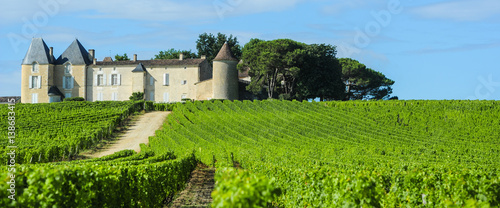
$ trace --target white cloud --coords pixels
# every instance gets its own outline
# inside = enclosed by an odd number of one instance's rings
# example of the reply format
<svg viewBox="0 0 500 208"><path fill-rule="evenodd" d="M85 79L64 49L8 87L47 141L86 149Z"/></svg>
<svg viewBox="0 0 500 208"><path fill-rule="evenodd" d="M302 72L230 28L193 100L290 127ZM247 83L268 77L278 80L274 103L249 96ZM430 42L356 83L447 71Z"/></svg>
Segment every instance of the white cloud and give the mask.
<svg viewBox="0 0 500 208"><path fill-rule="evenodd" d="M500 15L500 1L496 0L460 0L450 2L434 4L413 9L413 12L418 15L427 18L436 19L448 19L458 21L478 21L490 18L496 16Z"/></svg>

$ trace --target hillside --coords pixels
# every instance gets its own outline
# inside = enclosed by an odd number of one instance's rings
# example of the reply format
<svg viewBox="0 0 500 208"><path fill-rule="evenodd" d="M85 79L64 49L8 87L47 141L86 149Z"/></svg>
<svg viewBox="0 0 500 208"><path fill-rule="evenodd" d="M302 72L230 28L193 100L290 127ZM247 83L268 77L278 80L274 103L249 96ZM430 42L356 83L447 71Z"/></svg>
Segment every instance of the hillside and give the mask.
<svg viewBox="0 0 500 208"><path fill-rule="evenodd" d="M454 205L473 207L484 205L499 206L500 198L500 132L500 101L385 101L327 102L314 103L290 101L229 101L201 102L176 104L164 124L162 130L158 130L139 154L126 151L93 160L27 165L20 166L17 178L17 204L13 204L6 198L1 201L2 206L9 204L13 206L26 205L30 207L56 204L75 207L97 206L102 207L130 206L143 207L161 207L183 188L189 174L199 162L216 168L216 188L212 194L214 207L231 207L242 205L248 207L273 205L280 207L342 207L346 206L363 207L418 207L422 206L441 207ZM0 177L8 179L7 172L0 172ZM118 196L115 192L129 190ZM1 184L0 188L7 189L7 184Z"/></svg>

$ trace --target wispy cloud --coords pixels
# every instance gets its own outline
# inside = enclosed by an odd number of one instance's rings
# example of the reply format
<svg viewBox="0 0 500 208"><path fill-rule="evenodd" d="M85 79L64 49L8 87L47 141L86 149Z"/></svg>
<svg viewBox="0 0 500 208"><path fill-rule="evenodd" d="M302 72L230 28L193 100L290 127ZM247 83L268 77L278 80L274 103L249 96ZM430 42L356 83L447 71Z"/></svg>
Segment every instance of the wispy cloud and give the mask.
<svg viewBox="0 0 500 208"><path fill-rule="evenodd" d="M471 44L466 44L453 47L441 48L426 48L415 50L408 51L405 53L414 55L417 54L429 54L436 53L457 52L463 51L478 50L482 50L492 48L496 48L500 47L500 43L498 42L494 42L496 43L491 43Z"/></svg>
<svg viewBox="0 0 500 208"><path fill-rule="evenodd" d="M500 16L500 1L496 0L460 0L451 2L439 3L415 8L412 12L420 16L425 18L436 19L445 19L457 21L478 21L494 17Z"/></svg>
<svg viewBox="0 0 500 208"><path fill-rule="evenodd" d="M56 0L43 0L39 1L25 0L19 0L15 1L7 1L2 3L3 10L0 14L0 24L4 25L9 24L15 24L30 21L35 18L36 13L46 13L44 7L51 11L47 16L51 17L60 14L74 14L78 15L82 11L93 11L91 14L87 13L82 17L87 18L104 18L157 21L168 21L183 22L204 21L207 19L216 19L220 17L221 10L226 15L234 16L274 11L280 11L291 8L304 0L275 0L271 1L265 0L212 0L208 1L204 0L177 1L169 0L146 0L142 1L128 0L108 0L104 1L98 0L78 1ZM48 6L47 2L56 2Z"/></svg>

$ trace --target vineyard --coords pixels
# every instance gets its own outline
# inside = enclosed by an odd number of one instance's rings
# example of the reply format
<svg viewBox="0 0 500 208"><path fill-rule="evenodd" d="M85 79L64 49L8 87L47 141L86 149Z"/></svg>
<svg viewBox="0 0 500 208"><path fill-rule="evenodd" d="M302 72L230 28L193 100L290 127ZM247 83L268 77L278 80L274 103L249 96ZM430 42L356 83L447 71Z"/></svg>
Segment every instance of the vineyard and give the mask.
<svg viewBox="0 0 500 208"><path fill-rule="evenodd" d="M124 151L98 159L64 162L19 165L16 178L17 187L16 203L6 198L0 199L1 206L43 207L48 206L79 207L160 207L182 188L190 173L198 162L217 167L216 188L212 194L214 207L257 207L261 206L290 207L500 207L500 101L379 101L325 102L315 103L291 101L226 101L202 102L196 101L176 104L161 130L156 131L156 136L150 138L149 146L143 146L140 154ZM34 127L28 132L37 131L43 136L46 128ZM0 172L0 177L8 179L7 172ZM0 188L7 191L7 183L1 183ZM160 106L149 106L156 109ZM88 122L84 125L94 125Z"/></svg>
<svg viewBox="0 0 500 208"><path fill-rule="evenodd" d="M17 147L16 163L32 163L56 161L68 158L77 154L81 150L90 148L104 138L110 136L114 129L121 123L131 114L138 110L143 108L143 103L137 102L63 102L65 103L38 104L34 105L30 104L17 104L15 107L15 125L16 129L15 144ZM2 161L6 161L8 149L5 148L12 145L7 138L0 141L0 150ZM0 119L4 121L8 121L8 109L3 106L0 110ZM7 122L2 122L0 125L0 135L7 135L8 126Z"/></svg>

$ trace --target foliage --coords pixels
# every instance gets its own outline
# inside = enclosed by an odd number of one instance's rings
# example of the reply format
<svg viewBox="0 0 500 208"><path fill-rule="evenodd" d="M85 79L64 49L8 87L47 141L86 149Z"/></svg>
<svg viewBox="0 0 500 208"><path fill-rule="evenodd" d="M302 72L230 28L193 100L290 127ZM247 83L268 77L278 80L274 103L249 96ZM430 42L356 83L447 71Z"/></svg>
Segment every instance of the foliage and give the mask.
<svg viewBox="0 0 500 208"><path fill-rule="evenodd" d="M270 179L263 175L253 174L248 171L240 170L232 168L224 168L217 170L215 177L217 181L216 187L212 193L213 202L212 207L217 207L221 208L226 207L266 207L278 198L281 194L281 190L275 187L274 183L275 179L273 178Z"/></svg>
<svg viewBox="0 0 500 208"><path fill-rule="evenodd" d="M170 49L165 51L158 51L160 52L156 55L155 56L154 60L163 59L179 59L181 52L183 55L184 59L198 58L197 57L196 53L191 52L191 50L177 50L173 48Z"/></svg>
<svg viewBox="0 0 500 208"><path fill-rule="evenodd" d="M115 57L115 61L129 61L130 59L125 52L123 55L120 55L116 54Z"/></svg>
<svg viewBox="0 0 500 208"><path fill-rule="evenodd" d="M86 100L82 97L71 97L69 98L64 98L63 102L64 101L84 101Z"/></svg>
<svg viewBox="0 0 500 208"><path fill-rule="evenodd" d="M296 94L294 98L302 100L303 99L311 99L320 98L321 101L328 100L343 100L345 87L341 79L342 75L341 67L336 57L336 50L335 46L323 44L311 44L306 47L306 52L300 72L298 73L296 85Z"/></svg>
<svg viewBox="0 0 500 208"><path fill-rule="evenodd" d="M355 60L348 58L342 58L339 60L342 67L342 80L346 86L346 95L345 100L381 99L388 99L392 91L392 86L395 82L392 80L387 78L381 73L372 69L368 68L364 65Z"/></svg>
<svg viewBox="0 0 500 208"><path fill-rule="evenodd" d="M144 92L133 92L131 96L130 95L129 100L134 101L144 100Z"/></svg>
<svg viewBox="0 0 500 208"><path fill-rule="evenodd" d="M217 36L210 34L205 33L201 34L196 42L196 47L198 51L198 55L206 55L207 60L210 64L219 52L223 45L227 42L234 56L238 59L240 59L242 53L241 51L241 47L238 43L237 37L230 35L229 38L226 34L218 33Z"/></svg>
<svg viewBox="0 0 500 208"><path fill-rule="evenodd" d="M279 39L271 41L264 41L253 39L246 46L242 57L243 63L238 66L240 70L245 67L250 67L249 75L252 77L251 82L247 89L255 93L260 92L264 87L267 88L268 96L270 98L284 94L293 95L295 83L298 74L301 69L299 67L305 53L304 49L306 45L289 39Z"/></svg>

